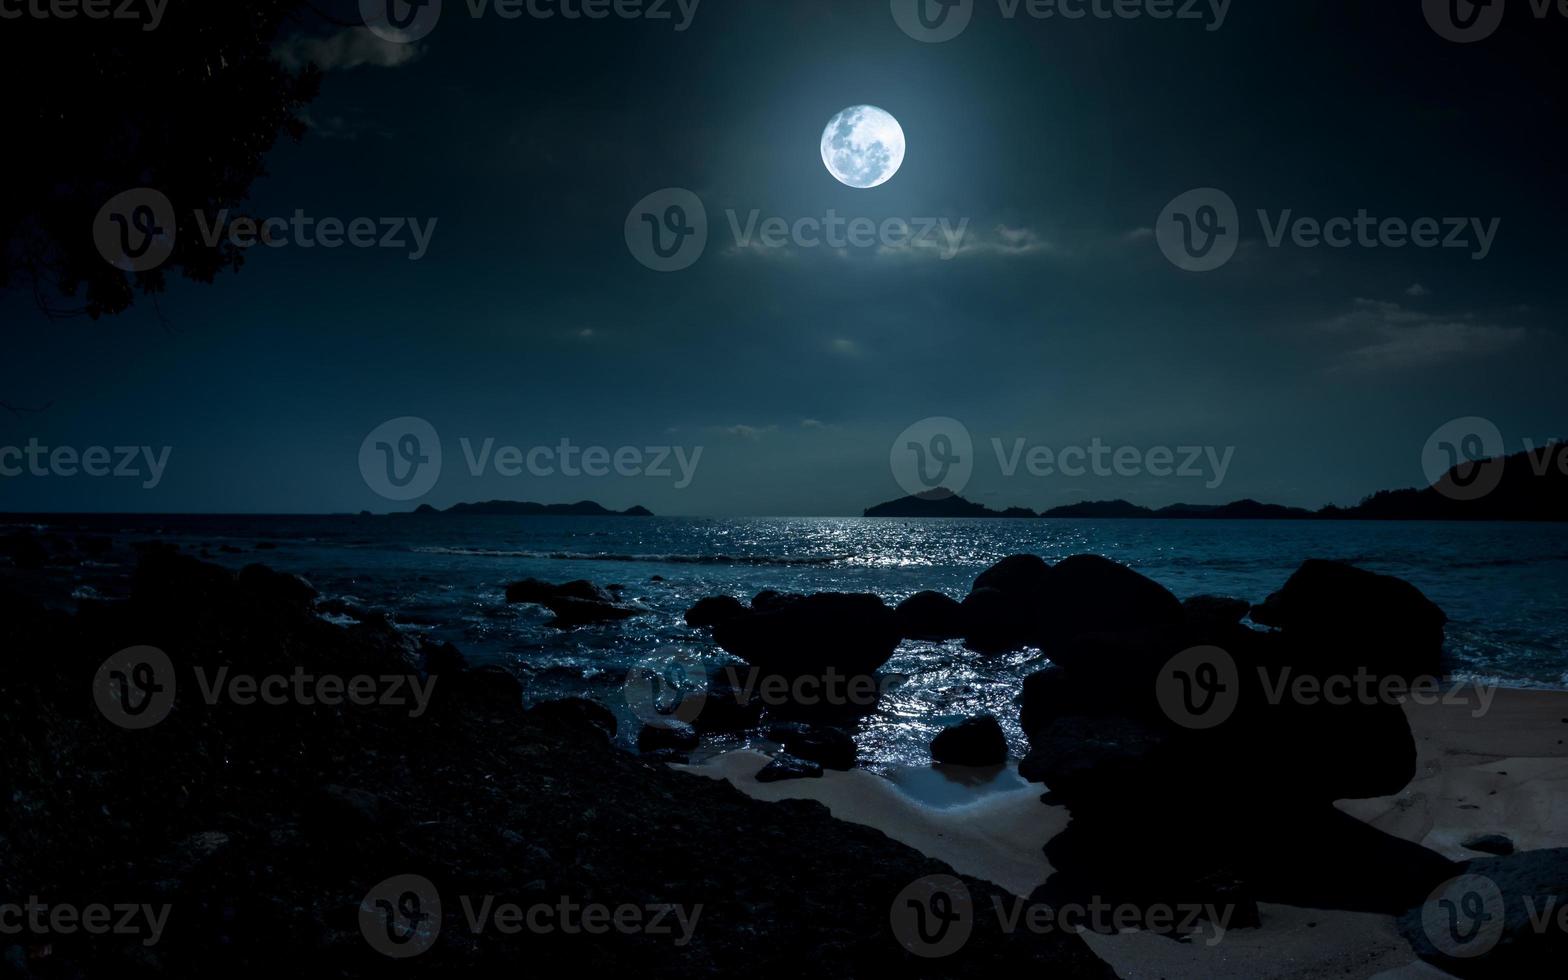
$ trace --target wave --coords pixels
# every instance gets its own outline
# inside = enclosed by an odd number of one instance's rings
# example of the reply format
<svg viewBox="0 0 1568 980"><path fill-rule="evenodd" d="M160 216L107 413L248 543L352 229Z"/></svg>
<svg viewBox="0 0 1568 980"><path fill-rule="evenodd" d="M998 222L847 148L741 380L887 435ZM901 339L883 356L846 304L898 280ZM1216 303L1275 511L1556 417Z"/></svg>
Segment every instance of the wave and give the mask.
<svg viewBox="0 0 1568 980"><path fill-rule="evenodd" d="M856 556L848 554L805 557L783 557L779 556L707 554L703 555L668 554L627 554L603 553L550 552L433 546L411 548L419 553L495 558L511 558L541 560L710 565L799 566L825 566L847 562Z"/></svg>

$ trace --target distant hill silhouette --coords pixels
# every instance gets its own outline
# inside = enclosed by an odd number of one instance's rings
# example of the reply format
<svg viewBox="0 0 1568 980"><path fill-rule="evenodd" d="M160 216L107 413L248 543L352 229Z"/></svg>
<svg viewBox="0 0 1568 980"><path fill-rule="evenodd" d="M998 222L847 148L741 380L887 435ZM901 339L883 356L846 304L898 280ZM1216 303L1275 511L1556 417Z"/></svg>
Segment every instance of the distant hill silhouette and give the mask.
<svg viewBox="0 0 1568 980"><path fill-rule="evenodd" d="M1155 509L1120 500L1082 502L1052 508L1038 515L1043 518L1109 519L1289 519L1568 521L1568 444L1555 441L1544 446L1505 457L1459 464L1431 487L1379 491L1352 507L1327 506L1317 511L1245 499L1222 505L1175 504ZM951 493L909 496L866 509L864 517L936 517L1007 518L1036 516L1024 507L997 511Z"/></svg>
<svg viewBox="0 0 1568 980"><path fill-rule="evenodd" d="M1045 518L1077 517L1081 518L1194 519L1204 518L1219 519L1302 519L1317 516L1307 509L1267 504L1248 499L1222 505L1192 505L1180 503L1157 509L1152 509L1121 500L1079 503L1050 509L1039 515Z"/></svg>
<svg viewBox="0 0 1568 980"><path fill-rule="evenodd" d="M939 490L901 498L871 507L863 511L865 517L962 518L1031 518L1036 516L1033 511L1019 507L1001 511L993 510L978 503L969 501L956 494Z"/></svg>
<svg viewBox="0 0 1568 980"><path fill-rule="evenodd" d="M1457 465L1433 486L1427 488L1379 491L1351 508L1325 507L1319 514L1338 519L1568 521L1568 444L1553 442L1537 448L1505 457ZM1460 499L1485 484L1495 481L1495 487L1473 500Z"/></svg>
<svg viewBox="0 0 1568 980"><path fill-rule="evenodd" d="M440 510L428 504L422 505L411 513L418 514L458 514L508 516L606 516L651 517L653 513L642 506L635 506L623 511L612 511L593 501L585 501L569 504L545 504L523 501L493 501L457 504L444 510Z"/></svg>

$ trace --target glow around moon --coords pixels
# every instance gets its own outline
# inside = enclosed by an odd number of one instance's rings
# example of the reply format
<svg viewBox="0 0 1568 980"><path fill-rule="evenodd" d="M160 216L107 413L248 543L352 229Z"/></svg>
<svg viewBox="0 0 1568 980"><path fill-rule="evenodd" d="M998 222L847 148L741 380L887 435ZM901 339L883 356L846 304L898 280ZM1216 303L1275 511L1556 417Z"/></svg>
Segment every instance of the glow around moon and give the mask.
<svg viewBox="0 0 1568 980"><path fill-rule="evenodd" d="M839 181L849 186L863 189L877 187L892 178L903 164L906 148L905 135L898 121L885 110L869 105L857 105L845 109L831 119L821 137L821 155L826 168Z"/></svg>

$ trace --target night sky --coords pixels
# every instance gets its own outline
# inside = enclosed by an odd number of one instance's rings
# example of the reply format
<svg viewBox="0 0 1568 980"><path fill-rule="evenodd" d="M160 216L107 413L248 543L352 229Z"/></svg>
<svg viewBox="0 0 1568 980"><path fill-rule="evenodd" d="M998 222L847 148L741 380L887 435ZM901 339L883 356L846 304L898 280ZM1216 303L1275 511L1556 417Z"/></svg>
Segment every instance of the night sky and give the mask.
<svg viewBox="0 0 1568 980"><path fill-rule="evenodd" d="M23 290L0 296L7 345L0 446L171 446L162 480L24 475L0 479L0 510L340 512L499 498L645 505L663 515L845 515L902 494L888 457L899 432L929 416L961 420L976 446L966 497L999 507L1121 497L1151 506L1256 499L1313 507L1423 482L1422 446L1449 419L1479 415L1496 424L1511 452L1562 433L1565 287L1563 52L1568 51L1568 18L1513 3L1497 36L1458 45L1430 28L1419 1L1234 0L1219 26L1205 1L1201 20L1005 18L995 0L980 0L966 31L944 44L912 40L881 1L702 2L684 31L671 21L470 18L465 4L449 0L435 31L413 45L382 42L364 29L308 22L278 40L278 58L328 69L303 143L280 142L245 208L254 215L436 219L425 255L408 248L254 248L242 271L206 286L177 279L160 301L102 321L46 321ZM1030 446L1235 447L1225 478L1004 474L991 441ZM702 449L689 486L673 476L471 475L462 445L501 445ZM747 216L942 219L967 231L960 248L748 246L735 242L728 211ZM1265 225L1291 217L1460 218L1496 228L1489 249L1271 246ZM840 109L864 102L892 112L909 138L904 168L884 186L862 191L835 183L817 155L822 126ZM1164 257L1152 229L1174 197L1206 186L1225 190L1240 210L1236 256L1214 272L1183 271ZM708 213L707 249L689 269L661 274L638 263L624 237L629 209L648 194L673 186L694 192ZM360 443L384 421L425 418L442 439L442 479L428 495L403 503L377 495L360 471Z"/></svg>

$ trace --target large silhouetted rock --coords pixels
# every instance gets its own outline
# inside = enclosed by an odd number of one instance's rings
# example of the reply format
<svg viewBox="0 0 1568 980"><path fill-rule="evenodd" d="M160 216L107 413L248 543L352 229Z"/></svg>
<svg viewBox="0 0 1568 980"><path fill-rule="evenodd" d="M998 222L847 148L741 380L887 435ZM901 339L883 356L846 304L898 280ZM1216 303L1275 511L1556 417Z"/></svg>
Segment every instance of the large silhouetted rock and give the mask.
<svg viewBox="0 0 1568 980"><path fill-rule="evenodd" d="M901 638L895 614L877 595L821 593L808 596L771 595L765 603L760 595L746 614L723 621L714 627L714 640L723 648L767 674L784 677L821 676L831 671L847 676L867 676L875 673L889 659Z"/></svg>
<svg viewBox="0 0 1568 980"><path fill-rule="evenodd" d="M1294 639L1320 648L1323 659L1341 669L1362 666L1378 674L1410 679L1420 676L1439 676L1443 673L1442 652L1446 614L1411 584L1396 577L1378 574L1337 561L1306 560L1281 589L1251 610L1251 618L1259 624L1279 628Z"/></svg>

